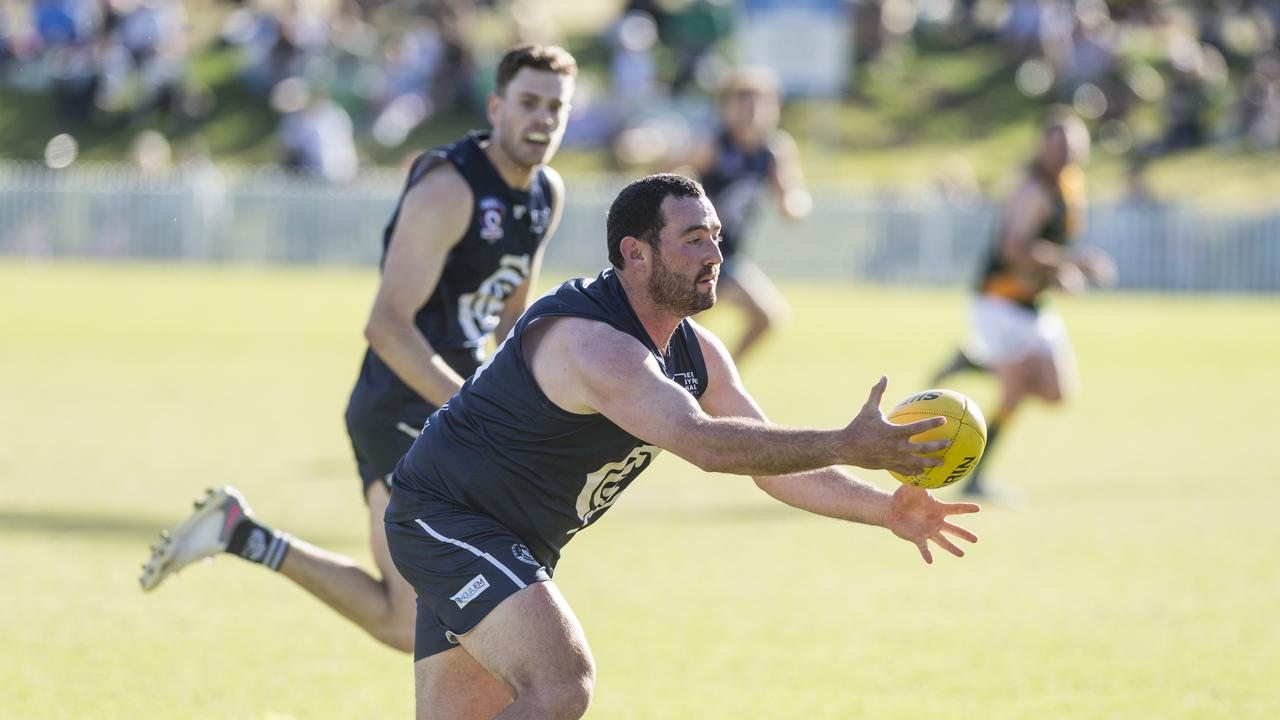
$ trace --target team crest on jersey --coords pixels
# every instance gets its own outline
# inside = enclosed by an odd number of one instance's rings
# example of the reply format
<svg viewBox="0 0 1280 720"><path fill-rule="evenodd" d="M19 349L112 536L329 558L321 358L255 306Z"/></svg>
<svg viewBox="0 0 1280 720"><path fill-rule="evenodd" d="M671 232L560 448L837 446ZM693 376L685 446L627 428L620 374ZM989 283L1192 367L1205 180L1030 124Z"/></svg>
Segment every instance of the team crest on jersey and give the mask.
<svg viewBox="0 0 1280 720"><path fill-rule="evenodd" d="M504 237L503 226L507 209L497 197L489 196L481 199L478 204L481 216L481 227L479 233L481 238L491 243L496 242Z"/></svg>
<svg viewBox="0 0 1280 720"><path fill-rule="evenodd" d="M614 503L621 491L650 464L660 451L656 446L646 445L639 445L625 458L619 461L608 463L595 472L588 475L576 503L576 510L582 522L581 526L569 531L569 535L589 525L605 510Z"/></svg>

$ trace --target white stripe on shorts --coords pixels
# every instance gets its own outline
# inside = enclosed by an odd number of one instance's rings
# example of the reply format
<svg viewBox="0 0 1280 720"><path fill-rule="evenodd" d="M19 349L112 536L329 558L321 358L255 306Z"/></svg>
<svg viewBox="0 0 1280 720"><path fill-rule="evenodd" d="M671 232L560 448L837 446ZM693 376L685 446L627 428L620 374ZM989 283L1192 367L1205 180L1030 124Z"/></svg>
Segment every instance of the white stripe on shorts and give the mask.
<svg viewBox="0 0 1280 720"><path fill-rule="evenodd" d="M504 573L519 589L527 586L510 569L502 564L489 554L481 551L468 543L441 535L420 518L415 520L426 532L436 539L462 548L486 560Z"/></svg>

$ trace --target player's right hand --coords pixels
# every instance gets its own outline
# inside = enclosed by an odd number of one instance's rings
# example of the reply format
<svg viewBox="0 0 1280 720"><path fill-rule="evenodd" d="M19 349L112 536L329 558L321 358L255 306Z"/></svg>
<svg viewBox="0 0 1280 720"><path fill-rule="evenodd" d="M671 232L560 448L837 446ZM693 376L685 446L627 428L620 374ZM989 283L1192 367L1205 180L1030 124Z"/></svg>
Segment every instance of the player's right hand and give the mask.
<svg viewBox="0 0 1280 720"><path fill-rule="evenodd" d="M887 377L882 376L872 389L866 402L859 413L845 429L848 439L849 456L845 463L868 469L886 469L912 476L928 468L942 464L941 459L922 456L945 450L951 443L947 440L911 442L913 436L945 424L947 419L939 416L902 425L888 422L879 407L887 385Z"/></svg>

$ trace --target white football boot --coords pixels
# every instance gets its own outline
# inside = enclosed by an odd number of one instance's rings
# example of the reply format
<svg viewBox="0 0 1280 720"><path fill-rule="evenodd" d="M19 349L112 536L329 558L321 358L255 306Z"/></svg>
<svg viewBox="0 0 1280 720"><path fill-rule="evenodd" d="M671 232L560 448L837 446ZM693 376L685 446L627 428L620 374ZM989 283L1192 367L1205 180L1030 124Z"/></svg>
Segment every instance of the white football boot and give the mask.
<svg viewBox="0 0 1280 720"><path fill-rule="evenodd" d="M242 495L232 486L224 486L207 490L205 496L194 503L195 509L191 515L171 530L161 531L159 540L151 546L151 556L143 566L139 580L144 591L153 590L167 577L195 561L214 556L226 549L234 529L241 519L254 516Z"/></svg>

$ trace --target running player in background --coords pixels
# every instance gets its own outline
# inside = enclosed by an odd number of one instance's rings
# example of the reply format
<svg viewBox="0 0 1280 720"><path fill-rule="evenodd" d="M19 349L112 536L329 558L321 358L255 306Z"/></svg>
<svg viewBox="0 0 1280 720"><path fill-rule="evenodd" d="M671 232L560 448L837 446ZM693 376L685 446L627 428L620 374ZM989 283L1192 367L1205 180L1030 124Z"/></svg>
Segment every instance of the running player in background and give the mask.
<svg viewBox="0 0 1280 720"><path fill-rule="evenodd" d="M854 419L842 429L822 430L772 425L743 386L731 358L717 338L687 318L715 304L720 263L716 212L696 182L676 174L638 179L620 192L606 216L609 267L594 280L571 280L532 304L496 353L445 406L435 412L397 468L385 522L392 558L419 594L415 670L418 717L445 720L492 718L578 718L586 712L594 689L595 668L583 629L552 577L563 546L601 518L663 448L708 471L751 475L761 489L779 501L819 515L878 526L913 544L929 563L932 543L957 556L965 554L951 537L976 542L976 535L950 521L952 515L979 511L973 503L942 503L925 490L901 484L892 494L860 481L838 464L912 472L940 461L920 455L945 448L947 441L912 443L909 438L943 419L932 418L901 426L888 423L878 408L888 380L882 377Z"/></svg>
<svg viewBox="0 0 1280 720"><path fill-rule="evenodd" d="M398 575L389 556L382 517L390 496L391 473L420 431L428 415L449 399L480 364L492 336L504 337L527 306L537 278L546 238L553 233L563 207L563 180L547 165L563 138L576 76L575 58L559 47L527 45L511 49L501 60L487 108L493 131L471 134L455 143L423 154L412 164L402 198L384 233L381 282L364 332L370 344L346 412L346 420L369 512L372 550L379 577L370 576L350 559L323 550L264 525L253 516L242 495L230 486L210 491L187 520L162 535L140 577L144 590L154 589L164 578L195 560L225 551L277 570L388 645L409 652L414 646L415 591Z"/></svg>
<svg viewBox="0 0 1280 720"><path fill-rule="evenodd" d="M761 270L740 252L766 194L772 194L783 216L793 221L807 216L812 206L793 138L778 127L780 116L779 86L776 76L765 68L744 68L734 71L722 89L719 100L720 130L713 136L704 139L682 163L670 163L686 167L699 177L722 222L721 249L724 256L719 291L721 301L739 307L746 315L747 327L730 352L740 364L770 329L787 319L788 305L779 290Z"/></svg>
<svg viewBox="0 0 1280 720"><path fill-rule="evenodd" d="M1046 302L1051 289L1073 294L1082 291L1088 283L1105 286L1115 282L1115 266L1109 256L1098 248L1076 248L1073 242L1083 228L1086 205L1085 178L1081 165L1088 160L1090 140L1084 123L1071 112L1055 108L1043 124L1038 149L1028 173L1002 205L998 234L980 275L978 293L971 306L972 330L968 347L957 352L953 360L933 378L935 386L961 369L985 369L996 375L1002 396L997 411L988 414L987 444L983 460L962 489L966 495L990 497L1000 493L987 481L984 470L1001 432L1026 397L1038 397L1050 403L1059 403L1077 383L1074 353L1059 314Z"/></svg>

